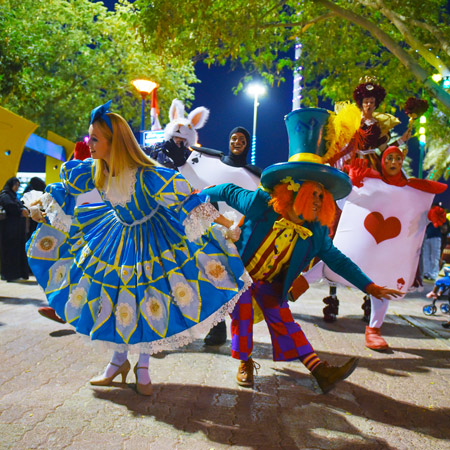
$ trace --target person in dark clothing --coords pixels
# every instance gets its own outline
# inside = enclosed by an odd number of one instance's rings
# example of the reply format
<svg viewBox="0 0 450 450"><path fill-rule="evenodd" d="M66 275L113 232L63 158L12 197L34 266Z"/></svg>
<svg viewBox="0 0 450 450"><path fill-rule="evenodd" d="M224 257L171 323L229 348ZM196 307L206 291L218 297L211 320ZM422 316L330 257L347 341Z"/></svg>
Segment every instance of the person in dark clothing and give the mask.
<svg viewBox="0 0 450 450"><path fill-rule="evenodd" d="M247 163L247 156L251 146L251 140L250 133L244 127L238 126L233 129L230 133L229 140L229 145L230 151L228 155L224 155L221 157L221 161L228 166L237 167L241 167L246 169L255 175L259 177L261 176L261 169L254 165Z"/></svg>
<svg viewBox="0 0 450 450"><path fill-rule="evenodd" d="M25 218L29 216L28 210L24 206L17 197L17 192L20 186L19 178L13 177L8 179L0 194L0 205L6 210L6 219L0 222L0 233L1 245L0 249L1 269L1 279L10 282L21 278L28 279L29 271L25 249L26 236L25 225Z"/></svg>
<svg viewBox="0 0 450 450"><path fill-rule="evenodd" d="M188 179L195 188L201 189L214 184L220 184L223 182L231 182L241 187L254 190L258 187L261 174L261 169L255 165L247 164L247 158L251 145L251 138L250 133L243 127L239 126L232 129L229 135L229 152L226 156L223 152L217 150L194 146L192 147L195 152L188 161L186 165L180 168L181 173ZM222 321L212 328L204 339L205 346L216 346L223 345L227 339L226 321ZM217 162L215 166L210 165L211 163L203 165L201 162L196 162L199 158L205 159L206 156L211 162L211 158L216 158ZM197 176L198 180L194 180L189 176L190 172L184 172L186 166L193 168ZM227 210L224 206L232 211L233 209L223 205L218 208L223 215ZM242 214L238 213L240 218Z"/></svg>
<svg viewBox="0 0 450 450"><path fill-rule="evenodd" d="M39 191L41 192L45 192L46 185L44 181L41 178L37 177L32 177L24 190L23 194L24 194L33 190Z"/></svg>
<svg viewBox="0 0 450 450"><path fill-rule="evenodd" d="M29 182L22 194L23 195L34 190L35 191L45 192L46 184L41 178L37 177L32 177ZM29 219L27 220L26 235L26 240L28 240L34 232L36 230L37 224L34 220Z"/></svg>
<svg viewBox="0 0 450 450"><path fill-rule="evenodd" d="M441 226L445 221L445 211L435 202L429 213L428 218L432 221L428 224L422 249L423 278L430 280L437 280L439 273L439 267L441 252ZM439 212L441 217L440 222L430 218L430 215L433 210L435 213Z"/></svg>

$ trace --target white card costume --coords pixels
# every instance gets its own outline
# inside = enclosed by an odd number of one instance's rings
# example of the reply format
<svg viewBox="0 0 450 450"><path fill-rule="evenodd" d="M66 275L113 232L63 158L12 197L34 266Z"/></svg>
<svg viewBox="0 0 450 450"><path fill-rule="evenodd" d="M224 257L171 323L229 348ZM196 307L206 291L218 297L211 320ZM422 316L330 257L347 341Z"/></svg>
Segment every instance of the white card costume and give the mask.
<svg viewBox="0 0 450 450"><path fill-rule="evenodd" d="M251 190L256 190L260 182L259 177L242 167L235 167L223 163L219 157L207 155L194 150L185 164L178 169L181 173L195 189L202 189L209 186L225 183L233 183L243 188ZM230 207L224 202L219 202L219 210L222 214L228 211L232 211L239 215L239 219L242 216Z"/></svg>
<svg viewBox="0 0 450 450"><path fill-rule="evenodd" d="M93 190L87 192L79 195L76 198L76 206L80 206L88 204L99 203L103 203L103 200L100 195L97 189L93 189Z"/></svg>
<svg viewBox="0 0 450 450"><path fill-rule="evenodd" d="M435 194L426 192L407 186L402 187L390 185L379 179L371 178L364 180L364 185L360 188L354 187L344 206L333 242L335 246L354 261L376 284L400 290L404 292L412 285L416 273L426 226L428 222L427 215L432 203ZM347 282L325 266L323 275L329 280L349 287Z"/></svg>

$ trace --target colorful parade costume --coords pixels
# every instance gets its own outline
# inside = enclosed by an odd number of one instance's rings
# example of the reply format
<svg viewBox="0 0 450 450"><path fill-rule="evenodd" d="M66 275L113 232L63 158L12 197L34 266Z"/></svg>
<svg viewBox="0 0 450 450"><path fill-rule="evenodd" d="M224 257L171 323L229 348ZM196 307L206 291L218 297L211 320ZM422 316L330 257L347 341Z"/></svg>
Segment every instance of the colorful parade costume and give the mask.
<svg viewBox="0 0 450 450"><path fill-rule="evenodd" d="M328 228L317 221L305 221L301 226L280 216L269 203L271 195L261 188L253 192L231 184L223 184L202 191L210 196L211 201L224 201L245 216L240 239L236 244L242 259L254 282L250 290L241 297L232 315L232 357L242 360L238 375L238 384L250 387L253 383L253 369L256 365L251 358L253 343L252 335L253 319L252 296L262 311L270 332L273 346L273 359L285 361L300 359L316 378L324 392L332 388L324 381L322 371L328 371L327 363L321 363L299 325L294 321L287 302L289 294L296 298L297 285L301 281L300 272L316 255L326 261L338 272L365 291L372 282L352 261L334 247L328 235ZM327 110L311 108L294 111L286 117L291 157L287 163L276 164L263 171L261 183L265 189L270 191L277 185L287 183L289 189L297 191L304 180L318 182L337 199L349 194L351 184L347 175L333 168L321 163L325 151L324 128L330 116ZM357 361L352 359L340 368L333 368L339 374L333 384L349 375L356 366Z"/></svg>
<svg viewBox="0 0 450 450"><path fill-rule="evenodd" d="M365 99L373 99L376 109L380 105L386 95L385 89L377 83L375 78L365 77L359 85L354 90L353 97L359 110L363 113L360 122L360 126L351 139L329 162L329 164L342 170L345 164L349 163L356 158L361 158L367 160L370 167L376 170L381 171L380 159L379 155L388 145L390 138L390 132L393 128L401 123L395 116L387 113L382 113L374 111L365 116L366 112L363 105ZM336 104L335 110L339 111L344 106L349 112L350 110L344 101ZM392 145L400 145L404 142L399 138ZM353 122L354 118L349 116L348 121Z"/></svg>
<svg viewBox="0 0 450 450"><path fill-rule="evenodd" d="M93 189L93 159L82 161L70 161L64 164L61 171L62 183L50 184L42 200L49 222L41 225L28 243L28 255L30 264L38 282L44 289L51 307L80 333L111 344L113 348L123 350L136 348L149 354L186 344L205 333L231 311L245 286L245 271L234 246L227 242L217 227L207 228L217 214L201 195L192 195L192 188L181 175L170 169L158 167L131 169L124 176L128 190L127 198L117 196L114 183L108 193L100 192L105 204L74 207L76 196ZM185 235L191 232L190 241Z"/></svg>
<svg viewBox="0 0 450 450"><path fill-rule="evenodd" d="M433 181L411 178L407 179L401 171L392 176L386 166L386 161L389 155L399 155L403 163L403 154L398 147L392 146L386 149L382 156L382 173L360 165L349 170L354 186L345 203L334 239L334 245L346 254L379 285L394 286L405 293L413 283L415 276L426 226L428 222L427 215L435 194L443 192L446 188L445 184ZM386 350L388 345L381 336L380 329L384 321L389 302L370 296L371 312L369 325L366 329L366 346L376 350ZM324 267L323 274L329 281L347 286L348 282L336 274L332 267Z"/></svg>
<svg viewBox="0 0 450 450"><path fill-rule="evenodd" d="M254 192L243 189L231 184L225 184L206 189L203 192L209 195L212 201L224 201L245 216L240 240L236 244L244 264L254 280L251 290L244 293L232 315L232 356L237 359L245 360L250 357L252 349L253 310L251 306L251 299L253 295L263 313L271 334L274 352L273 357L276 361L287 361L295 359L312 352L312 348L299 326L293 319L288 306L288 293L301 271L315 256L327 262L363 291L372 281L362 273L354 263L334 247L328 235L328 228L315 222L305 222L303 227L311 233L307 238L298 237L297 230L293 234L293 240L276 255L275 250L275 240L288 229L293 229L292 225L286 221L278 229L273 226L282 219L269 205L270 195L261 189ZM284 260L279 268L275 262L277 259ZM270 272L275 272L275 276L270 278ZM264 259L264 255L270 255L269 259Z"/></svg>
<svg viewBox="0 0 450 450"><path fill-rule="evenodd" d="M209 116L209 110L202 106L196 108L185 117L185 109L183 104L179 99L174 99L169 110L169 117L170 121L166 126L164 130L164 141L156 144L152 146L143 148L144 152L159 163L166 167L176 170L185 163L191 154L190 148L196 144L198 139L198 135L197 130L203 127Z"/></svg>
<svg viewBox="0 0 450 450"><path fill-rule="evenodd" d="M201 147L193 147L193 151L184 165L178 169L185 176L196 189L202 189L208 186L226 183L232 183L249 190L255 190L258 186L260 181L261 169L253 165L247 164L247 155L250 148L250 136L247 130L241 127L236 127L230 134L230 138L235 131L244 134L246 138L246 146L243 152L239 155L235 155L231 152L227 155L217 150ZM233 210L225 202L218 202L218 210L223 214Z"/></svg>
<svg viewBox="0 0 450 450"><path fill-rule="evenodd" d="M249 132L244 127L236 127L230 133L229 139L230 151L228 155L216 150L197 146L193 146L193 150L185 164L178 169L194 188L200 190L212 185L227 183L233 183L241 187L251 190L255 190L258 186L260 181L261 169L254 165L247 164L247 157L250 147L251 140ZM227 332L225 322L220 323L209 332L204 341L206 345L221 345L226 342ZM237 223L241 217L240 213L230 207L224 202L220 202L216 205L221 214L225 214ZM237 132L245 141L245 145L239 154L234 154L232 150L232 139L237 138Z"/></svg>

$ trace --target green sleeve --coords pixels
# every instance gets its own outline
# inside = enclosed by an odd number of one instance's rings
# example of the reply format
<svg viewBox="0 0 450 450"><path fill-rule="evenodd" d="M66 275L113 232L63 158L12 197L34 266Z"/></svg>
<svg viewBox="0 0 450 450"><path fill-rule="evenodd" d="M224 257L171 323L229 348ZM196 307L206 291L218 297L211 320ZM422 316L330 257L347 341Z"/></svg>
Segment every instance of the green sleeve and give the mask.
<svg viewBox="0 0 450 450"><path fill-rule="evenodd" d="M204 189L202 193L209 196L211 202L217 202L222 201L226 203L231 207L246 216L253 203L258 191L253 191L245 189L231 183L226 183Z"/></svg>

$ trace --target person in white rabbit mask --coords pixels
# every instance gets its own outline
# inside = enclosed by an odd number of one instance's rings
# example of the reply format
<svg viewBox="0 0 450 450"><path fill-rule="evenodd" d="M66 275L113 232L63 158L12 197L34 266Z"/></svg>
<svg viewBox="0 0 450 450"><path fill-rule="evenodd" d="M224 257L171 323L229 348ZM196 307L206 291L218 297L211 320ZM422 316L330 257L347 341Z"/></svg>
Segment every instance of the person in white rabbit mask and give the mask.
<svg viewBox="0 0 450 450"><path fill-rule="evenodd" d="M184 165L191 152L189 148L196 144L198 137L197 130L204 126L209 116L209 110L202 106L196 108L189 113L186 118L185 113L185 108L182 102L178 99L174 99L169 110L169 117L170 121L166 126L164 130L164 141L156 144L150 147L143 147L145 153L164 166L177 170L180 166Z"/></svg>

